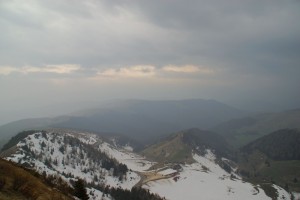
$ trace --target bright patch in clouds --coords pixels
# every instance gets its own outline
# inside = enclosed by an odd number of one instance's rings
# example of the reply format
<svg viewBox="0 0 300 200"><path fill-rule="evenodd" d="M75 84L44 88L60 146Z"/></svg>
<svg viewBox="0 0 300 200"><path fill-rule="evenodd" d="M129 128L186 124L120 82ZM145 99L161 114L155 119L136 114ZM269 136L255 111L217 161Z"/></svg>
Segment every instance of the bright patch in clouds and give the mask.
<svg viewBox="0 0 300 200"><path fill-rule="evenodd" d="M162 70L168 72L186 73L193 73L198 72L196 73L211 74L215 72L211 69L203 67L200 67L193 65L177 66L173 65L169 65L164 67L163 66Z"/></svg>
<svg viewBox="0 0 300 200"><path fill-rule="evenodd" d="M101 77L109 77L114 78L123 77L131 78L148 77L152 77L157 76L164 77L168 76L168 73L189 74L189 73L206 74L211 74L215 73L215 71L211 69L203 67L199 67L194 65L186 65L182 66L170 65L165 66L161 68L156 67L151 65L137 65L139 66L124 67L116 69L117 68L109 68L105 70L100 71L99 70L97 74Z"/></svg>
<svg viewBox="0 0 300 200"><path fill-rule="evenodd" d="M0 69L0 75L8 75L14 72L18 71L18 69L13 67L7 66L1 66Z"/></svg>
<svg viewBox="0 0 300 200"><path fill-rule="evenodd" d="M156 69L154 66L148 65L137 65L139 66L125 67L117 69L112 68L104 70L105 71L100 71L96 74L98 75L106 77L131 77L135 78L144 77L150 77L155 75L156 73Z"/></svg>
<svg viewBox="0 0 300 200"><path fill-rule="evenodd" d="M69 74L73 72L78 71L81 67L78 65L66 64L64 65L48 65L42 68L36 67L29 67L24 69L29 73L32 72L46 72L50 73L65 74Z"/></svg>
<svg viewBox="0 0 300 200"><path fill-rule="evenodd" d="M12 73L20 73L24 74L35 73L46 73L65 74L69 74L76 71L80 70L82 68L78 65L68 64L65 64L61 65L47 65L43 67L27 66L25 66L20 68L8 66L0 66L0 75L9 75Z"/></svg>

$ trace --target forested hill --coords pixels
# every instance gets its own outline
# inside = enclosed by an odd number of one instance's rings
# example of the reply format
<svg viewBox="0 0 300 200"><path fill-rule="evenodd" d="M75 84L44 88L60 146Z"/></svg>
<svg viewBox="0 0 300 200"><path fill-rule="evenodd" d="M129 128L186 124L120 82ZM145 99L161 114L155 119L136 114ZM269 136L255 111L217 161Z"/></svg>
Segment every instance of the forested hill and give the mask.
<svg viewBox="0 0 300 200"><path fill-rule="evenodd" d="M271 133L250 143L242 148L242 151L247 152L251 152L255 150L258 150L265 154L269 157L275 160L300 160L300 131L296 129L283 129Z"/></svg>

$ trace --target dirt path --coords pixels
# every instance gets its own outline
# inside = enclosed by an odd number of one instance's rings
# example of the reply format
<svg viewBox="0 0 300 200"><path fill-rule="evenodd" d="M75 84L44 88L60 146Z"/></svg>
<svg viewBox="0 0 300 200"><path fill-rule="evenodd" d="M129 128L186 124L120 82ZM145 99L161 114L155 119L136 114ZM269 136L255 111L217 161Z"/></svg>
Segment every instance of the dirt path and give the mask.
<svg viewBox="0 0 300 200"><path fill-rule="evenodd" d="M141 178L141 180L133 187L140 187L145 184L149 182L158 180L171 178L174 176L172 175L163 175L156 172L135 172L138 173Z"/></svg>

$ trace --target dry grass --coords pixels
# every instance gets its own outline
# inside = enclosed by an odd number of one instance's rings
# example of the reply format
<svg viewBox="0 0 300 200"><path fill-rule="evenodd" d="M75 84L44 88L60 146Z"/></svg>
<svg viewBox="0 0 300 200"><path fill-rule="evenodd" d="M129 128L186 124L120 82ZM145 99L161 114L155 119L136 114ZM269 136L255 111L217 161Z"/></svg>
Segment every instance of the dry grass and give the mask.
<svg viewBox="0 0 300 200"><path fill-rule="evenodd" d="M67 196L61 192L55 189L50 187L44 183L42 179L34 176L31 173L24 169L15 165L15 164L9 162L2 159L0 159L0 199L13 199L17 200L22 199L45 200L68 200L73 198Z"/></svg>
<svg viewBox="0 0 300 200"><path fill-rule="evenodd" d="M158 162L167 163L173 162L176 163L190 163L194 162L193 158L192 157L191 150L187 145L183 143L182 138L182 134L178 134L167 140L149 147L142 152L143 155Z"/></svg>

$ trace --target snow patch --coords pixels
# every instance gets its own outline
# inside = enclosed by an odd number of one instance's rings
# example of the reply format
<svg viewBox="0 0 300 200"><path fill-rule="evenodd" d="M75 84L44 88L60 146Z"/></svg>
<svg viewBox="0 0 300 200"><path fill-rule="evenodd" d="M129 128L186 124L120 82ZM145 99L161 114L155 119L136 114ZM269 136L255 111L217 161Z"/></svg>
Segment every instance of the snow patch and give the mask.
<svg viewBox="0 0 300 200"><path fill-rule="evenodd" d="M278 198L276 199L280 200L284 200L292 198L291 197L291 196L287 191L280 187L274 184L271 186L276 189L278 193Z"/></svg>
<svg viewBox="0 0 300 200"><path fill-rule="evenodd" d="M128 151L131 152L133 152L133 148L128 144L123 147L123 148Z"/></svg>
<svg viewBox="0 0 300 200"><path fill-rule="evenodd" d="M244 182L239 178L232 179L232 176L215 163L215 156L209 149L206 154L207 155L201 156L194 153L193 157L197 162L190 165L184 165L182 171L174 178L165 179L149 182L142 187L149 189L152 192L159 194L169 200L178 200L187 199L191 200L208 199L216 200L220 199L225 200L239 199L250 200L271 200L260 187ZM289 199L288 193L283 193L286 191L281 191L280 188L276 188L282 197L284 196L286 200ZM204 165L207 170L202 170Z"/></svg>
<svg viewBox="0 0 300 200"><path fill-rule="evenodd" d="M103 142L103 143L99 145L99 149L114 158L119 162L127 165L128 168L134 171L142 172L148 169L153 165L156 164L153 162L149 162L151 161L146 160L146 158L132 152L129 152L125 150L122 151L113 147L113 146L105 142Z"/></svg>

